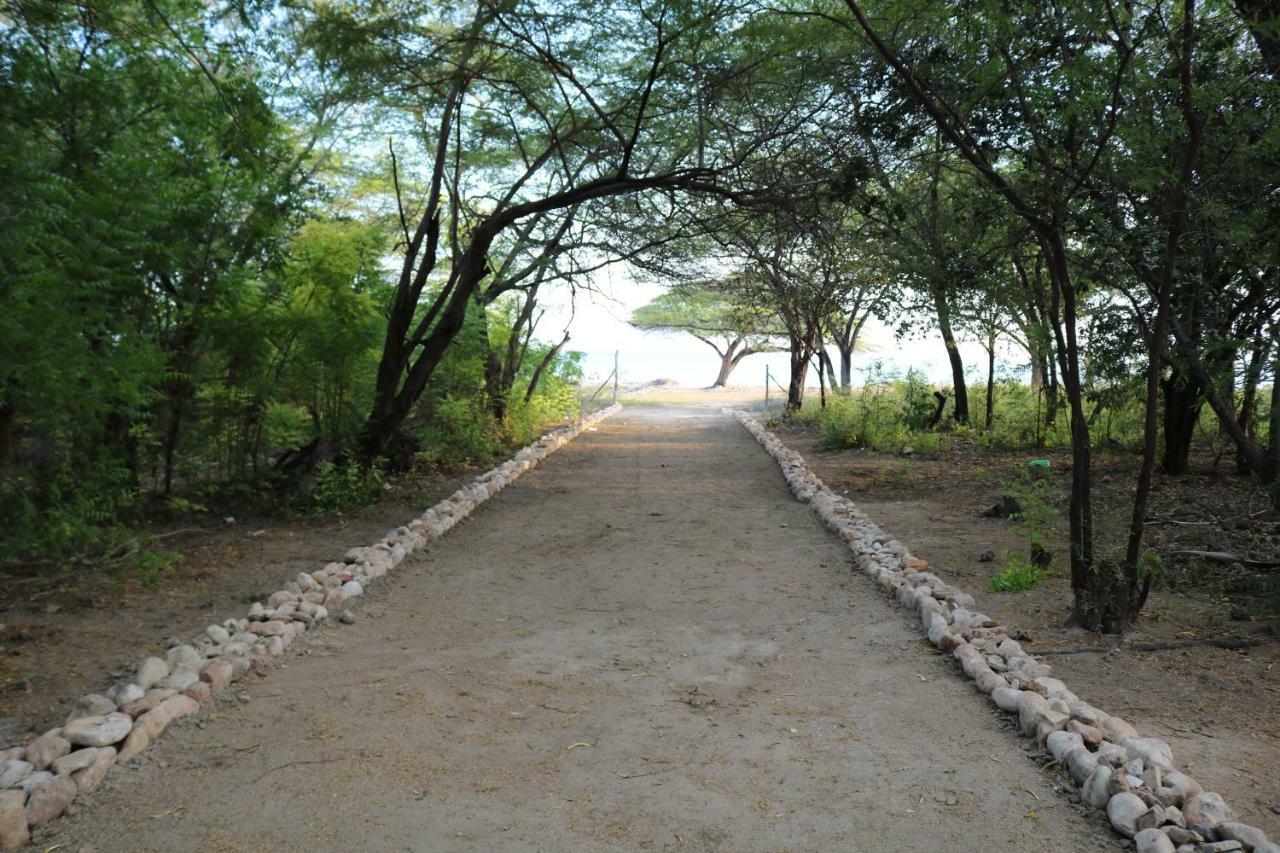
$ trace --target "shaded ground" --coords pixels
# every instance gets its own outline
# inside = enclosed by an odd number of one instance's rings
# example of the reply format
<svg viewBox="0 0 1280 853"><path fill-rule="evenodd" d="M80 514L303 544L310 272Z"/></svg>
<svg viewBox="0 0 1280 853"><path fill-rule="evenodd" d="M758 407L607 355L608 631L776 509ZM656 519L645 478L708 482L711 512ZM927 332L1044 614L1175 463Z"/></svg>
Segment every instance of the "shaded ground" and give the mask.
<svg viewBox="0 0 1280 853"><path fill-rule="evenodd" d="M775 464L733 420L719 414L630 410L580 438L373 588L354 627L322 632L277 670L205 719L179 725L137 768L120 768L42 843L94 843L97 850L382 850L1109 850L1100 822L1052 791L1057 775L1041 771L990 707L863 576L851 573L849 555L787 491Z"/></svg>
<svg viewBox="0 0 1280 853"><path fill-rule="evenodd" d="M1220 791L1246 819L1280 838L1280 647L1273 598L1266 596L1266 576L1185 557L1166 557L1163 580L1126 643L1177 643L1188 640L1249 638L1262 644L1238 652L1208 645L1144 652L1054 654L1054 650L1117 646L1117 640L1062 627L1072 599L1066 569L1058 569L1037 589L1016 593L991 593L986 585L1001 568L1006 553L1026 552L1027 542L1007 520L979 517L979 510L998 501L1009 482L1032 455L1049 458L1063 493L1071 461L1065 453L1037 454L987 451L960 444L938 453L912 456L822 449L816 433L794 425L777 431L790 446L802 453L829 487L852 498L879 524L929 563L931 570L975 596L979 609L1006 625L1030 632L1032 640L1023 644L1043 656L1072 690L1104 709L1131 719L1142 732L1170 741L1179 764L1208 787ZM1232 460L1223 460L1219 475L1211 470L1212 459L1199 458L1196 473L1177 479L1158 477L1152 499L1149 544L1165 556L1182 549L1230 550L1270 559L1280 549L1276 517L1255 485L1230 473ZM1137 462L1133 455L1103 451L1095 459L1097 512L1102 535L1124 529ZM1059 563L1066 563L1061 534L1050 534ZM986 548L997 553L992 563L977 560ZM1254 613L1250 621L1233 621L1233 614Z"/></svg>
<svg viewBox="0 0 1280 853"><path fill-rule="evenodd" d="M149 531L164 536L157 545L183 557L150 586L142 586L135 576L34 566L0 567L0 746L8 746L61 723L78 696L108 687L112 670L125 671L147 650L163 650L168 636L188 638L212 622L243 613L247 603L264 597L301 571L312 571L356 545L368 544L453 491L469 475L445 476L431 475L404 482L373 506L324 519L301 517L236 518L230 525L217 518L177 524Z"/></svg>

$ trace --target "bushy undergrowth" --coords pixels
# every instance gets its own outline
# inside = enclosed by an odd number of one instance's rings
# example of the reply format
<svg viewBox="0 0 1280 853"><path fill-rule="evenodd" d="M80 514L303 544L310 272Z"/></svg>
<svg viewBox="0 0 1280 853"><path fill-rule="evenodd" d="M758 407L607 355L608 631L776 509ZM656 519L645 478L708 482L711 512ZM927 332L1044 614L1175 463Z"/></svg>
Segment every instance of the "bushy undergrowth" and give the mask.
<svg viewBox="0 0 1280 853"><path fill-rule="evenodd" d="M321 463L315 472L313 486L299 495L297 506L301 511L312 514L322 514L342 511L370 503L380 494L385 479L375 467L364 471L357 463L344 459Z"/></svg>
<svg viewBox="0 0 1280 853"><path fill-rule="evenodd" d="M965 425L954 421L954 402L949 388L929 385L914 371L900 377L881 372L873 366L850 392L829 392L825 408L810 394L797 418L818 428L826 446L835 449L855 448L896 452L907 445L919 453L938 449L942 435L960 441L972 441L981 449L1002 450L1048 449L1070 446L1070 413L1061 394L1050 418L1050 395L1046 389L1037 389L1010 379L994 384L994 406L991 427L985 426L986 384L974 383L969 390L970 421ZM1141 448L1143 415L1138 394L1126 387L1110 387L1091 392L1086 414L1090 419L1091 435L1095 446L1138 452ZM1196 433L1198 441L1229 452L1214 415L1206 406L1201 414ZM925 429L935 406L934 390L946 391L948 398L940 421L931 429Z"/></svg>

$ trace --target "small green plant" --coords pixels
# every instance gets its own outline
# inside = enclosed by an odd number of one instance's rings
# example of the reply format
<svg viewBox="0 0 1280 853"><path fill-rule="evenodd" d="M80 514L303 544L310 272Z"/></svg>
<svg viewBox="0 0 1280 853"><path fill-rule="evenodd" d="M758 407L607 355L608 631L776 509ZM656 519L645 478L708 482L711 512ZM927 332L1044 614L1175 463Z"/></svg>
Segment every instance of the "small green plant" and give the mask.
<svg viewBox="0 0 1280 853"><path fill-rule="evenodd" d="M988 590L992 592L1019 592L1034 589L1049 576L1046 570L1033 563L1025 555L1015 554L1009 556L1004 567L988 582Z"/></svg>
<svg viewBox="0 0 1280 853"><path fill-rule="evenodd" d="M172 496L166 502L166 507L169 512L178 515L186 515L207 512L209 508L203 504L184 497Z"/></svg>
<svg viewBox="0 0 1280 853"><path fill-rule="evenodd" d="M317 469L313 487L296 503L301 511L312 514L320 514L339 511L369 504L375 500L382 490L383 478L380 472L375 469L364 471L355 463L347 461L321 463Z"/></svg>
<svg viewBox="0 0 1280 853"><path fill-rule="evenodd" d="M1167 571L1159 554L1151 548L1144 548L1140 555L1138 565L1138 578L1140 583L1145 582L1146 577L1151 577L1154 586L1164 586L1167 579Z"/></svg>
<svg viewBox="0 0 1280 853"><path fill-rule="evenodd" d="M158 587L162 577L183 560L183 555L175 551L156 550L150 547L156 540L150 536L142 535L125 540L110 550L103 560L103 564L114 576L117 583L123 585L130 576L134 577L142 587L150 590ZM131 530L121 527L114 530L115 537L131 536Z"/></svg>
<svg viewBox="0 0 1280 853"><path fill-rule="evenodd" d="M1013 516L1013 528L1026 538L1029 550L1048 550L1047 540L1060 513L1052 479L1029 466L1024 466L1017 477L1005 484L1005 493L1017 501L1020 510Z"/></svg>

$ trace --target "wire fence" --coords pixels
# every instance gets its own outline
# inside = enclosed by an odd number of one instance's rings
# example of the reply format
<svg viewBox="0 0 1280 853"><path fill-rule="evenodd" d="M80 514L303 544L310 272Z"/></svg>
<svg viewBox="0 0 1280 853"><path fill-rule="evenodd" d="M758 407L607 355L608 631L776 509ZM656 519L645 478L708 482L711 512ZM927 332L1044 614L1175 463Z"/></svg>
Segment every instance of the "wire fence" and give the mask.
<svg viewBox="0 0 1280 853"><path fill-rule="evenodd" d="M614 367L611 372L597 388L588 396L583 397L580 406L580 413L584 416L618 402L619 386L619 375L620 351L615 351ZM601 394L612 384L612 394L601 398ZM579 392L587 390L583 388Z"/></svg>

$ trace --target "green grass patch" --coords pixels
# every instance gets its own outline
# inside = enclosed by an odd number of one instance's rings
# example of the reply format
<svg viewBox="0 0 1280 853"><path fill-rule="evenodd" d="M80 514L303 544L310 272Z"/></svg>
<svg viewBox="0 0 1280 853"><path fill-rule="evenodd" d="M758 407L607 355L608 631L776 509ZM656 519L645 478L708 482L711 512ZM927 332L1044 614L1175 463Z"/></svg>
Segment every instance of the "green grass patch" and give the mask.
<svg viewBox="0 0 1280 853"><path fill-rule="evenodd" d="M987 586L989 592L1021 592L1037 588L1048 576L1048 571L1032 563L1025 557L1017 555L1009 558L1004 568L991 579Z"/></svg>

